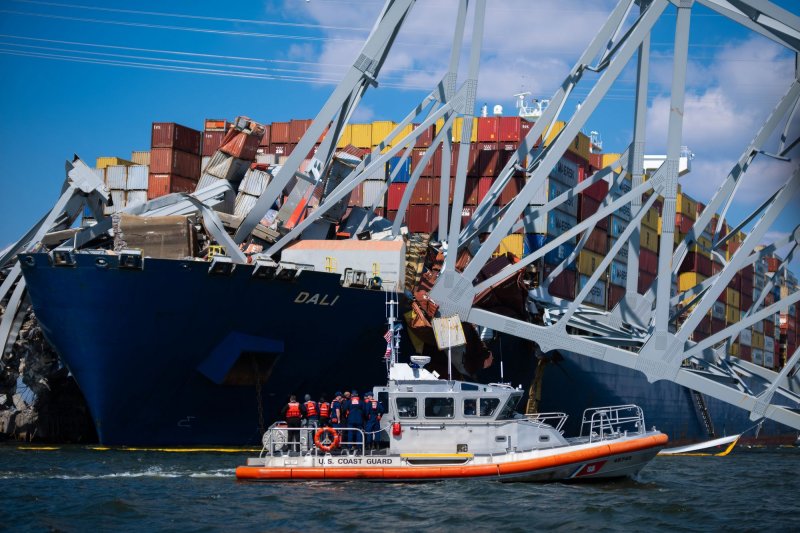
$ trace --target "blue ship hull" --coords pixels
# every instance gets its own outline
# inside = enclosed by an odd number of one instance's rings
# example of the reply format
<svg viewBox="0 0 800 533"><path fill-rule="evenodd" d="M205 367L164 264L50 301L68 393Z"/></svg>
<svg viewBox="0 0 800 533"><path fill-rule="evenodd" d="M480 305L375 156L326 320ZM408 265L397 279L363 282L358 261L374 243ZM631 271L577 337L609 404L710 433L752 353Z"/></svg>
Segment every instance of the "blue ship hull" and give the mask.
<svg viewBox="0 0 800 533"><path fill-rule="evenodd" d="M384 381L385 292L341 287L339 274L305 271L292 281L254 277L251 266L239 266L229 275L209 275L207 262L146 259L143 270L120 269L115 255L75 254L75 266L53 266L47 254L22 255L21 262L34 310L44 332L74 376L88 403L101 443L108 445L250 445L259 443L263 427L276 419L289 394L331 394L337 389L366 389ZM569 432L576 430L586 407L633 403L643 407L647 424L667 433L673 442L707 440L708 434L696 413L689 390L669 382L650 383L638 372L565 352L559 362L546 365L539 411L562 411L570 414ZM529 349L522 349L518 339L506 339L505 381L528 384L537 368ZM746 412L711 398L705 398L717 435L739 433L753 426ZM760 434L770 441L793 442L795 430L767 421ZM480 375L487 381L497 381L497 364Z"/></svg>

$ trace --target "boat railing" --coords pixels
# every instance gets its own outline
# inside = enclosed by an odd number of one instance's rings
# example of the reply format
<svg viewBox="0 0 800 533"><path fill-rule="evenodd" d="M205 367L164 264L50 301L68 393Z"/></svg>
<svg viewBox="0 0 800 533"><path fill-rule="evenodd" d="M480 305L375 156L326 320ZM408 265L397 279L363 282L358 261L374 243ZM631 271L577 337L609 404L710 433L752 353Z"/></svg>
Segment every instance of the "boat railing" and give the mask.
<svg viewBox="0 0 800 533"><path fill-rule="evenodd" d="M589 442L601 441L631 434L643 434L646 430L643 411L638 405L625 405L589 408L583 412L580 438L588 438Z"/></svg>
<svg viewBox="0 0 800 533"><path fill-rule="evenodd" d="M365 455L365 432L362 428L341 427L333 428L327 427L331 432L326 432L321 435L320 442L321 446L316 446L315 435L321 427L288 427L285 421L279 421L274 423L267 429L262 438L262 448L260 457L294 454L302 456L309 455L323 455L328 452L343 451ZM295 439L290 439L295 433L299 435Z"/></svg>
<svg viewBox="0 0 800 533"><path fill-rule="evenodd" d="M556 429L556 431L561 431L568 417L567 413L559 412L549 412L545 413L539 413L527 415L527 417L530 421L549 425Z"/></svg>

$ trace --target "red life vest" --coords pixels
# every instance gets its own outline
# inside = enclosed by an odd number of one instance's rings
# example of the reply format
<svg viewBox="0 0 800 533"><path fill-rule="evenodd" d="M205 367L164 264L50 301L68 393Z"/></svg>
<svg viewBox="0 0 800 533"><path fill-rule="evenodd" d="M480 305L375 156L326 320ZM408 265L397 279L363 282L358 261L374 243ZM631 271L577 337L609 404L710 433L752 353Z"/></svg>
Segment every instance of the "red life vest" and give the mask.
<svg viewBox="0 0 800 533"><path fill-rule="evenodd" d="M328 418L330 415L330 404L326 402L321 402L319 405L320 417L324 418Z"/></svg>
<svg viewBox="0 0 800 533"><path fill-rule="evenodd" d="M377 410L378 405L378 401L373 399L371 402L372 408L372 409Z"/></svg>
<svg viewBox="0 0 800 533"><path fill-rule="evenodd" d="M288 408L286 412L286 418L301 418L300 404L297 402L288 402Z"/></svg>
<svg viewBox="0 0 800 533"><path fill-rule="evenodd" d="M353 405L358 405L360 404L360 400L358 396L352 396L350 400L352 406Z"/></svg>
<svg viewBox="0 0 800 533"><path fill-rule="evenodd" d="M316 404L312 401L307 401L309 402L305 402L306 411L307 413L307 417L312 417L317 416L317 409Z"/></svg>

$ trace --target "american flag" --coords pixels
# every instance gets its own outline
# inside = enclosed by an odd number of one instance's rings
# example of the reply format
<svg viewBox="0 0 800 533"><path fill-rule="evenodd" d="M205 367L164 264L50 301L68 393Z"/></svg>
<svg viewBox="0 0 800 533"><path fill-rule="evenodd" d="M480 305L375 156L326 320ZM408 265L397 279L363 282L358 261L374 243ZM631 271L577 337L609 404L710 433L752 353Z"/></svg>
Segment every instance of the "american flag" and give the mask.
<svg viewBox="0 0 800 533"><path fill-rule="evenodd" d="M392 331L388 329L384 336L384 338L388 344L391 340L392 336Z"/></svg>
<svg viewBox="0 0 800 533"><path fill-rule="evenodd" d="M390 358L392 350L392 346L391 343L387 343L387 348L384 357L385 360L388 360Z"/></svg>

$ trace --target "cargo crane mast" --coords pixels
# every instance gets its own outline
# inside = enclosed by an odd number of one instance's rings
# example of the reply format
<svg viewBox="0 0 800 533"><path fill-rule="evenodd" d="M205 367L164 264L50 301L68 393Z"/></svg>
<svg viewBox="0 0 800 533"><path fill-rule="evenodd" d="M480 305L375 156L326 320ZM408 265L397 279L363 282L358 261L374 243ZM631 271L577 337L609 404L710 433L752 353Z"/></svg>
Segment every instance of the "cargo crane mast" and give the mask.
<svg viewBox="0 0 800 533"><path fill-rule="evenodd" d="M789 237L758 252L753 251L790 200L797 197L800 175L796 160L788 157L799 141L787 141L789 126L797 118L800 93L800 64L791 85L721 185L710 204L672 254L660 253L657 279L643 296L638 293L639 229L641 221L658 196L664 197L662 220L675 219L679 168L686 149L681 144L689 29L693 6L700 4L790 49L796 56L800 50L800 18L764 0L623 0L617 5L513 154L465 227L460 228L466 178L467 150L459 151L453 205L439 214L439 235L447 250L443 272L429 295L444 316L458 315L465 321L536 342L543 351L566 350L643 372L649 381L667 380L750 411L752 419L770 418L800 430L800 414L780 402L800 402L800 383L789 373L800 361L800 351L793 353L780 374L728 355L730 345L745 328L798 302L798 291L762 309L763 298L755 303L741 320L697 344L688 338L737 271L786 244L798 245L800 227ZM458 60L469 0L459 2L452 57L447 74L370 155L297 226L280 232L266 254L273 255L297 238L337 202L396 154L407 160L417 138L441 117L445 123L411 176L393 225L394 234L398 234L413 188L438 146L443 147L442 176L449 176L452 125L456 115L464 118L460 141L463 147L470 141L486 0L476 0L467 79L456 91ZM313 123L295 151L236 233L237 243L245 239L294 175L311 186L319 182L328 165L344 126L363 93L371 85L377 85L378 70L414 1L388 1L358 60ZM472 307L476 295L513 275L568 240L581 236L575 251L544 281L544 287L575 259L597 222L630 204L631 222L573 302L558 301L542 290L532 292L533 301L545 307L545 325L538 325ZM782 122L786 122L777 157L786 163L788 180L765 204L731 233L756 220L749 236L718 274L679 297L672 298L671 285L690 246L708 228L714 213L723 206L723 218L753 159L764 152L765 143ZM543 206L529 207L529 202L637 51L637 88L632 142L617 163L609 165ZM525 227L600 180L611 181L611 192L596 213L514 265L479 283L473 280L506 235ZM644 158L650 37L652 29L671 3L677 8L667 156L664 162L646 180ZM626 296L607 314L581 306L589 291L625 244L629 244ZM548 146L538 147L536 141L547 137L570 96L588 71L599 75L588 96ZM528 182L512 202L497 212L492 207L517 170L525 170ZM308 175L298 174L299 163L330 124ZM671 224L663 224L659 249L673 250L674 231ZM454 268L458 250L469 247L474 256L461 273ZM722 234L722 217L712 233L716 255L730 237ZM756 376L764 383L759 391L745 385L739 375ZM411 133L400 139L398 134L416 118L421 120ZM441 179L441 198L449 197L449 180ZM627 173L633 178L629 192L619 188ZM687 318L679 329L674 320L681 311ZM489 231L489 237L480 245L475 237ZM794 253L794 248L780 268L784 270ZM396 171L386 179L386 187L396 176ZM639 14L630 15L638 4Z"/></svg>

